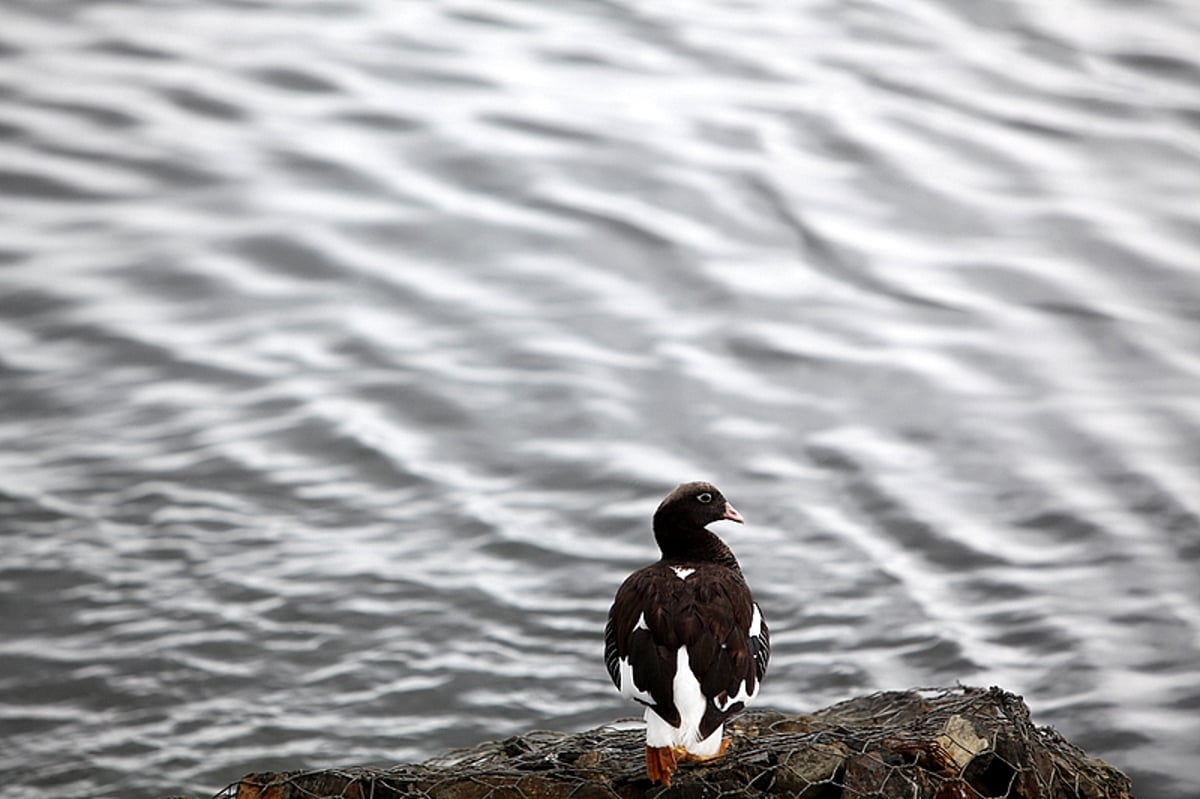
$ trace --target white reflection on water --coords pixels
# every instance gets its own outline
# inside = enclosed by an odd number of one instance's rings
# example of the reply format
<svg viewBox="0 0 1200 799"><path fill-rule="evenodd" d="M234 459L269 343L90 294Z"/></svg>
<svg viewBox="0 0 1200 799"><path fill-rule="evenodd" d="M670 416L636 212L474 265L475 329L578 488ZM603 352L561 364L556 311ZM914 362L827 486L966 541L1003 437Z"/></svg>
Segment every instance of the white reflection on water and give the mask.
<svg viewBox="0 0 1200 799"><path fill-rule="evenodd" d="M770 4L542 5L488 0L408 6L343 3L14 4L0 33L0 260L0 549L0 719L12 744L0 757L13 796L207 793L249 771L406 760L532 728L583 728L628 713L603 676L598 639L611 593L625 573L655 556L647 519L663 493L680 479L716 480L752 523L727 534L772 622L774 654L763 702L796 711L871 690L961 682L1002 685L1027 697L1037 719L1132 773L1140 796L1194 796L1200 626L1196 435L1200 72L1193 52L1200 16L1185 4L1154 3L1153 14L1097 2L973 4Z"/></svg>

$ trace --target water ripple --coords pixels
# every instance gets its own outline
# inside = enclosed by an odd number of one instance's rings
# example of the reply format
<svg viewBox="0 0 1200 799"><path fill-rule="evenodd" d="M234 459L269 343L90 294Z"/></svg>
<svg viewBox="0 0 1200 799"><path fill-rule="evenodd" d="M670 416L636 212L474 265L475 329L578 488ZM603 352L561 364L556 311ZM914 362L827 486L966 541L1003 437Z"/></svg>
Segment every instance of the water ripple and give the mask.
<svg viewBox="0 0 1200 799"><path fill-rule="evenodd" d="M607 685L596 650L610 596L624 574L655 557L647 516L679 479L717 479L751 522L727 534L771 619L774 657L764 702L799 711L858 692L962 681L1022 692L1041 721L1132 773L1140 795L1194 796L1200 644L1197 339L1200 152L1196 11L1164 0L1150 14L1092 0L998 4L769 3L542 5L486 0L415 6L305 0L283 6L229 1L182 9L141 1L93 6L15 2L0 33L0 183L6 198L0 250L0 722L12 735L0 763L13 797L204 794L249 771L404 761L533 728L575 729L630 714Z"/></svg>

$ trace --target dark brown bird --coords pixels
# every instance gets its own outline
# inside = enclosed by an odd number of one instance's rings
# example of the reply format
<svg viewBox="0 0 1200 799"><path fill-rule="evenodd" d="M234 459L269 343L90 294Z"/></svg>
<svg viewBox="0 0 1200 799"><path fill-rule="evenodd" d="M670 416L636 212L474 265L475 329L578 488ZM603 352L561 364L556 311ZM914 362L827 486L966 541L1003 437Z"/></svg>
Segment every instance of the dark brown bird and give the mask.
<svg viewBox="0 0 1200 799"><path fill-rule="evenodd" d="M742 517L711 482L682 483L663 500L653 517L654 535L662 554L662 559L631 574L619 588L609 614L605 638L605 659L609 674L622 695L645 705L647 773L652 782L668 784L679 760L703 760L721 756L729 743L723 737L724 722L756 698L770 655L768 628L730 548L706 526L722 518L743 524Z"/></svg>

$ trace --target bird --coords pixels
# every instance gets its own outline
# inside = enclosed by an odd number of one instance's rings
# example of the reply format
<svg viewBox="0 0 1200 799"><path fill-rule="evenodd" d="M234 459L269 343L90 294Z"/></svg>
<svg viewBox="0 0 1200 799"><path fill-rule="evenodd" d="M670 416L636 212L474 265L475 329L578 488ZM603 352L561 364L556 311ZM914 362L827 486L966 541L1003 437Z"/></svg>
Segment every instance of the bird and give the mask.
<svg viewBox="0 0 1200 799"><path fill-rule="evenodd" d="M731 549L706 526L722 519L744 524L744 519L712 483L700 481L680 484L663 499L653 516L653 531L662 559L630 574L616 592L605 629L605 664L610 677L622 696L645 705L647 775L651 782L668 786L680 761L707 761L722 756L730 744L723 736L724 723L757 697L770 657L769 629Z"/></svg>

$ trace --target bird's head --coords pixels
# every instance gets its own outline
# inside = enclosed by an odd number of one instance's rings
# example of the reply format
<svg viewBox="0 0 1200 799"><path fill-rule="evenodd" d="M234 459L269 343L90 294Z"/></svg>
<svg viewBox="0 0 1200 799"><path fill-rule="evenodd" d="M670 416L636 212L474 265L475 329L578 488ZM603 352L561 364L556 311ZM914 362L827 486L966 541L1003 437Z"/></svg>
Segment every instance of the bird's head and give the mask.
<svg viewBox="0 0 1200 799"><path fill-rule="evenodd" d="M704 527L713 522L723 520L729 520L740 524L744 522L743 517L726 499L717 487L708 482L698 481L680 484L662 500L654 516L655 528L664 527L673 527L682 529Z"/></svg>

